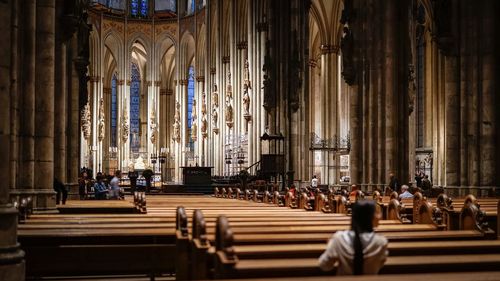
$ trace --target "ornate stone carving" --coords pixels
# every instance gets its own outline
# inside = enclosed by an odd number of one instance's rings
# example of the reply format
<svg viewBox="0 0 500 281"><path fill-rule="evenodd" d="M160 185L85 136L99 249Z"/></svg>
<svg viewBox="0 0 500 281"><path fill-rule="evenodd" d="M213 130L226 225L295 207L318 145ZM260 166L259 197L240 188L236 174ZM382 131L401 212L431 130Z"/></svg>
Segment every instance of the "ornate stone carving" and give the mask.
<svg viewBox="0 0 500 281"><path fill-rule="evenodd" d="M99 104L99 110L98 129L98 137L99 141L102 141L104 139L105 133L105 117L104 100L105 99L101 98Z"/></svg>
<svg viewBox="0 0 500 281"><path fill-rule="evenodd" d="M234 116L232 102L232 92L231 77L231 73L229 72L228 71L225 101L226 105L225 114L225 119L227 127L231 129L232 128L234 123L233 116Z"/></svg>
<svg viewBox="0 0 500 281"><path fill-rule="evenodd" d="M203 91L202 95L201 114L202 114L201 121L201 128L200 126L202 137L205 139L207 136L207 129L208 125L207 118L207 110L206 99L206 95Z"/></svg>
<svg viewBox="0 0 500 281"><path fill-rule="evenodd" d="M217 88L217 84L214 83L213 88L212 96L211 97L212 111L211 115L212 119L212 129L214 133L218 134L219 130L217 123L218 121L218 113L219 101L219 97Z"/></svg>
<svg viewBox="0 0 500 281"><path fill-rule="evenodd" d="M156 112L154 106L151 111L150 118L150 127L151 133L150 140L152 144L155 144L158 131L158 127L156 119ZM155 104L153 100L153 105Z"/></svg>
<svg viewBox="0 0 500 281"><path fill-rule="evenodd" d="M174 116L173 133L172 139L176 142L180 142L180 104L177 100L176 103L176 108Z"/></svg>
<svg viewBox="0 0 500 281"><path fill-rule="evenodd" d="M213 132L217 134L218 134L219 130L218 126L217 128L218 117L218 113L216 108L213 108L212 111L212 122Z"/></svg>
<svg viewBox="0 0 500 281"><path fill-rule="evenodd" d="M191 132L191 139L194 141L198 140L197 139L197 106L196 99L193 99L192 111L192 115Z"/></svg>
<svg viewBox="0 0 500 281"><path fill-rule="evenodd" d="M243 101L244 117L246 121L246 129L248 124L248 123L251 119L250 108L250 99L249 90L252 89L249 72L249 64L248 59L245 60L244 69L244 73L243 90L244 88L242 100Z"/></svg>
<svg viewBox="0 0 500 281"><path fill-rule="evenodd" d="M122 117L121 120L121 138L124 143L127 142L129 135L129 123L128 125L129 120L128 115L128 111L126 106L127 102L126 99L125 99Z"/></svg>
<svg viewBox="0 0 500 281"><path fill-rule="evenodd" d="M90 106L88 102L83 108L81 116L81 127L84 139L88 141L91 135L91 130L92 122L91 117Z"/></svg>
<svg viewBox="0 0 500 281"><path fill-rule="evenodd" d="M414 68L413 64L409 64L408 75L408 87L409 107L409 114L411 114L414 110L414 105L416 94L416 80Z"/></svg>

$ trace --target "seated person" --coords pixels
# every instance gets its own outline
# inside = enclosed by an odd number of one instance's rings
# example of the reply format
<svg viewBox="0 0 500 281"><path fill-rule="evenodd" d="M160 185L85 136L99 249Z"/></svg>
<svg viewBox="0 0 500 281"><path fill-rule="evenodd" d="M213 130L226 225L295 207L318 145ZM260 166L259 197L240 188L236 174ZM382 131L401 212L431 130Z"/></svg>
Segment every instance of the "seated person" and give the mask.
<svg viewBox="0 0 500 281"><path fill-rule="evenodd" d="M356 184L352 184L351 187L351 191L349 196L351 197L355 197L356 195L356 191L358 191L359 190Z"/></svg>
<svg viewBox="0 0 500 281"><path fill-rule="evenodd" d="M96 182L94 185L95 198L99 200L107 199L107 196L108 190L104 182L103 181L103 177L102 175L98 175L96 178L97 181Z"/></svg>
<svg viewBox="0 0 500 281"><path fill-rule="evenodd" d="M409 189L408 185L402 185L401 188L401 194L399 195L399 199L408 199L413 198L413 194L412 194L408 191Z"/></svg>
<svg viewBox="0 0 500 281"><path fill-rule="evenodd" d="M352 214L351 230L336 232L329 241L326 249L319 259L319 267L326 272L335 268L335 263L338 262L337 275L350 275L377 274L384 264L388 255L387 246L388 242L385 237L374 233L373 228L378 226L381 215L380 211L376 207L374 201L360 200L353 205Z"/></svg>
<svg viewBox="0 0 500 281"><path fill-rule="evenodd" d="M289 193L290 191L295 198L296 195L296 189L295 185L292 185L289 190Z"/></svg>
<svg viewBox="0 0 500 281"><path fill-rule="evenodd" d="M116 170L115 172L115 176L113 178L110 182L110 188L109 193L110 199L120 199L122 198L120 194L120 188L119 183L120 185L121 172L120 170Z"/></svg>

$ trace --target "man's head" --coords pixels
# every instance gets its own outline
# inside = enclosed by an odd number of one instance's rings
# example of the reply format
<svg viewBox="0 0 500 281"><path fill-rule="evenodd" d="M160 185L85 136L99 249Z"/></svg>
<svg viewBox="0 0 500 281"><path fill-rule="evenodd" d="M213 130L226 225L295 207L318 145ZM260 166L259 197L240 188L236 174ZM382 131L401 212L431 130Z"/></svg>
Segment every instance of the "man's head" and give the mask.
<svg viewBox="0 0 500 281"><path fill-rule="evenodd" d="M313 179L317 178L316 175L313 175Z"/></svg>
<svg viewBox="0 0 500 281"><path fill-rule="evenodd" d="M120 170L116 170L115 172L115 176L118 178L121 178L121 171Z"/></svg>
<svg viewBox="0 0 500 281"><path fill-rule="evenodd" d="M402 193L408 191L409 187L408 185L402 185L401 187L401 191Z"/></svg>
<svg viewBox="0 0 500 281"><path fill-rule="evenodd" d="M426 180L427 179L430 177L427 175L424 176Z"/></svg>
<svg viewBox="0 0 500 281"><path fill-rule="evenodd" d="M393 179L395 175L393 174L395 173L391 172L389 174L389 178L392 179Z"/></svg>
<svg viewBox="0 0 500 281"><path fill-rule="evenodd" d="M358 188L356 184L352 184L351 187L351 191L355 191L359 189Z"/></svg>

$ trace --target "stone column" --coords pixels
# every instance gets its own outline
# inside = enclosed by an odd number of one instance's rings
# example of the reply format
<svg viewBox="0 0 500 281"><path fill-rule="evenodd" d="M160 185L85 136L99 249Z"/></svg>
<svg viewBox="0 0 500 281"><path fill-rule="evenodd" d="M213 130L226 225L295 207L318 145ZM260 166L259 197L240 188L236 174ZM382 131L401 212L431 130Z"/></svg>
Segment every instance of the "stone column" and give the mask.
<svg viewBox="0 0 500 281"><path fill-rule="evenodd" d="M68 53L68 59L71 59L71 73L70 86L70 94L68 97L68 108L67 137L67 159L68 177L67 181L70 184L76 192L77 189L80 164L80 148L79 144L80 140L80 125L79 120L80 116L79 111L79 85L78 72L73 62L77 55L77 36L75 33L67 46L71 49Z"/></svg>
<svg viewBox="0 0 500 281"><path fill-rule="evenodd" d="M0 121L0 154L7 158L0 162L0 175L5 178L9 176L10 172L10 160L9 162L11 137L10 132L10 122L11 118L10 109L10 95L9 91L11 83L11 54L15 51L10 48L17 43L11 43L17 37L11 33L17 33L15 25L18 11L17 6L17 1L0 1L0 31L4 38L0 42L0 49L3 53L0 57ZM25 265L23 260L24 256L24 252L20 250L17 240L17 210L9 202L9 184L2 184L0 187L0 220L1 224L0 231L0 280L24 280ZM12 14L14 18L11 23L11 18Z"/></svg>
<svg viewBox="0 0 500 281"><path fill-rule="evenodd" d="M23 174L18 179L16 193L23 194L32 194L34 186L34 144L35 122L34 110L35 108L35 40L36 18L36 0L27 0L22 2L23 14L23 69L22 73L23 81L23 85L19 102L22 107L20 118L19 131L19 169Z"/></svg>
<svg viewBox="0 0 500 281"><path fill-rule="evenodd" d="M19 112L18 108L19 104L19 72L18 74L19 65L19 12L20 4L17 0L12 5L12 17L11 22L12 26L11 39L11 64L10 73L11 77L10 92L10 103L11 107L10 130L11 137L10 158L10 169L9 184L11 191L15 190L17 185L17 181L18 149L18 144Z"/></svg>
<svg viewBox="0 0 500 281"><path fill-rule="evenodd" d="M35 100L35 188L36 197L35 203L35 209L41 211L49 210L55 208L55 196L53 188L54 166L54 93L55 39L55 0L38 0L36 10L37 14L36 49L37 53L36 58L36 78L35 83L36 87Z"/></svg>
<svg viewBox="0 0 500 281"><path fill-rule="evenodd" d="M63 41L62 35L63 31L60 24L57 27L55 51L55 78L55 85L54 126L54 177L65 183L67 182L66 149L66 122L67 114L66 110L67 100L67 71L66 67L67 63L66 56L66 45ZM58 0L57 3L57 18L60 18L64 7L64 1Z"/></svg>
<svg viewBox="0 0 500 281"><path fill-rule="evenodd" d="M498 9L500 5L495 1L486 1L481 5L480 16L481 14L482 33L478 35L481 39L483 43L480 52L482 67L481 71L482 75L482 92L478 94L482 97L482 106L480 109L480 119L479 130L480 134L479 157L479 175L479 185L488 188L494 187L498 189L500 185L500 180L498 176L500 170L500 166L497 159L500 154L500 150L496 144L500 142L499 121L498 105L500 101L498 93L494 93L498 89L499 81L494 77L499 77L499 73L498 66L495 72L495 58L498 62L498 54L495 55L495 42L498 48L499 43L498 38L494 35L498 33L498 18L495 13Z"/></svg>

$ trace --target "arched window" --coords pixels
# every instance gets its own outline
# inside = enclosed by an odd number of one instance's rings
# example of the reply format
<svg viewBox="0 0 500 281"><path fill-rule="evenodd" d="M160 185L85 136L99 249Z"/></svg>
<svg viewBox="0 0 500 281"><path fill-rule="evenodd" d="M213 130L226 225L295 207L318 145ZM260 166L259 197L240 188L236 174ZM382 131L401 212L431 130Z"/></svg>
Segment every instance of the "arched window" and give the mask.
<svg viewBox="0 0 500 281"><path fill-rule="evenodd" d="M135 153L139 152L140 146L140 89L141 85L140 78L140 74L138 66L134 62L131 65L131 73L130 96L130 147L131 151Z"/></svg>
<svg viewBox="0 0 500 281"><path fill-rule="evenodd" d="M110 116L111 122L111 132L110 136L111 136L110 146L113 147L117 147L117 116L118 112L117 105L117 79L116 74L114 74L111 81L111 112Z"/></svg>
<svg viewBox="0 0 500 281"><path fill-rule="evenodd" d="M193 66L190 66L188 70L187 101L187 122L188 134L189 146L192 152L194 149L194 142L191 137L192 115L193 104L194 96L194 70Z"/></svg>
<svg viewBox="0 0 500 281"><path fill-rule="evenodd" d="M194 13L195 11L196 6L195 4L195 0L187 0L187 14L189 15Z"/></svg>
<svg viewBox="0 0 500 281"><path fill-rule="evenodd" d="M176 0L155 0L155 11L170 11L175 13L176 11Z"/></svg>
<svg viewBox="0 0 500 281"><path fill-rule="evenodd" d="M148 0L131 0L131 15L137 17L147 17L148 13Z"/></svg>

